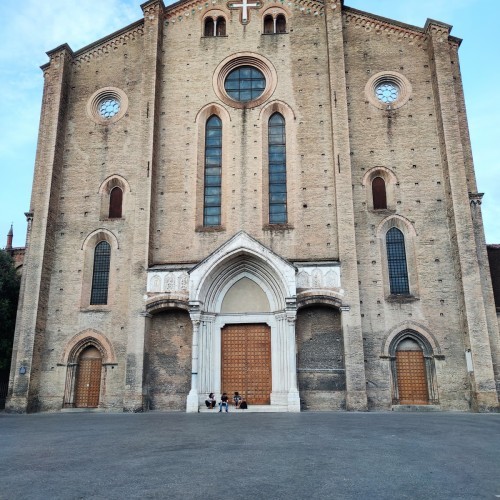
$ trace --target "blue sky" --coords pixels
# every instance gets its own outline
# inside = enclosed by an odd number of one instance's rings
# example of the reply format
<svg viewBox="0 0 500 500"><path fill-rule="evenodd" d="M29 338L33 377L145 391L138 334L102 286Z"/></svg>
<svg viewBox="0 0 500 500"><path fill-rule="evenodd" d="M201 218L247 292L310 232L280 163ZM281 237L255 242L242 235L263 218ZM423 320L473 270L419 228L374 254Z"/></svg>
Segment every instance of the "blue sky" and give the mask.
<svg viewBox="0 0 500 500"><path fill-rule="evenodd" d="M67 43L76 50L141 18L140 0L25 0L21 1L1 0L0 5L0 18L4 21L0 35L0 162L0 247L3 247L10 224L14 222L14 246L24 246L26 227L24 214L29 208L43 84L42 72L38 67L48 61L45 52L63 43ZM427 18L438 19L454 26L452 34L464 39L460 51L460 58L479 192L485 192L482 207L487 243L500 243L500 176L497 171L500 148L500 102L498 94L500 75L498 31L498 20L500 16L500 0L345 0L348 6L418 26L423 27Z"/></svg>

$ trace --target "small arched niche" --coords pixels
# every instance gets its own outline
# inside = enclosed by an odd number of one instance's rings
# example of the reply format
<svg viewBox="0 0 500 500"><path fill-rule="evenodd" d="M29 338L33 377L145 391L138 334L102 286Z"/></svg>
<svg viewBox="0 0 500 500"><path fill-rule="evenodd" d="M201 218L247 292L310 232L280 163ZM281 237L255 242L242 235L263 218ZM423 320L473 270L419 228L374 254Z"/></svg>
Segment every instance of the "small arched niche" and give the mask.
<svg viewBox="0 0 500 500"><path fill-rule="evenodd" d="M267 297L263 289L256 283L247 277L243 277L234 283L224 296L221 307L221 313L261 313L270 312L271 308Z"/></svg>

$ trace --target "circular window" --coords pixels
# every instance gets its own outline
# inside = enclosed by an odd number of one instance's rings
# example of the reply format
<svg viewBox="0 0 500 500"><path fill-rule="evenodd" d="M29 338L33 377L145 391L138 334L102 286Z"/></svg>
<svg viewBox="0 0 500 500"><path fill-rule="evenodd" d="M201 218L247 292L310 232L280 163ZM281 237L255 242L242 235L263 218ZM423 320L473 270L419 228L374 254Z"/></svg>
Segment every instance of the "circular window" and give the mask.
<svg viewBox="0 0 500 500"><path fill-rule="evenodd" d="M99 107L99 114L104 118L111 118L119 112L120 108L120 102L114 98L106 99L100 102Z"/></svg>
<svg viewBox="0 0 500 500"><path fill-rule="evenodd" d="M266 81L264 75L257 68L249 66L241 66L231 71L227 76L224 83L224 87L228 96L237 101L242 102L249 102L261 96L266 87Z"/></svg>
<svg viewBox="0 0 500 500"><path fill-rule="evenodd" d="M399 93L399 88L394 84L390 82L383 82L377 86L375 90L376 96L382 103L390 104L396 101L398 97Z"/></svg>
<svg viewBox="0 0 500 500"><path fill-rule="evenodd" d="M365 95L368 101L379 109L387 110L388 109L396 109L402 106L408 102L412 91L412 87L408 79L401 74L394 72L387 71L375 75L370 78L365 87Z"/></svg>
<svg viewBox="0 0 500 500"><path fill-rule="evenodd" d="M128 106L128 99L126 95L121 89L110 87L106 87L95 92L91 97L87 103L87 113L92 120L99 124L109 124L117 121L126 113Z"/></svg>
<svg viewBox="0 0 500 500"><path fill-rule="evenodd" d="M253 108L265 102L272 94L276 88L277 80L276 70L268 60L258 54L250 53L240 53L231 56L222 61L216 69L214 73L213 81L214 89L219 98L225 103L235 108Z"/></svg>

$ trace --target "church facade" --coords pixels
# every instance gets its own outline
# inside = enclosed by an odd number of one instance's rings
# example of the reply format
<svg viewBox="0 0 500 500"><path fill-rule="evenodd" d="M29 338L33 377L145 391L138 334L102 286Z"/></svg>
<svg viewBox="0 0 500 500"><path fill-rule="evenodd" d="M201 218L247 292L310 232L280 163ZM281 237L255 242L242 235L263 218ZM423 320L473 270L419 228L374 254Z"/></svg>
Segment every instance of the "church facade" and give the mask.
<svg viewBox="0 0 500 500"><path fill-rule="evenodd" d="M143 3L143 19L78 51L64 45L48 52L39 136L7 410L15 412L94 408L125 411L168 410L201 411L208 393L239 392L253 409L264 411L434 409L472 411L497 411L500 385L500 342L481 216L481 196L476 185L458 57L459 39L450 35L451 26L429 19L423 29L352 9L339 0L246 1L184 0L167 7L159 0Z"/></svg>

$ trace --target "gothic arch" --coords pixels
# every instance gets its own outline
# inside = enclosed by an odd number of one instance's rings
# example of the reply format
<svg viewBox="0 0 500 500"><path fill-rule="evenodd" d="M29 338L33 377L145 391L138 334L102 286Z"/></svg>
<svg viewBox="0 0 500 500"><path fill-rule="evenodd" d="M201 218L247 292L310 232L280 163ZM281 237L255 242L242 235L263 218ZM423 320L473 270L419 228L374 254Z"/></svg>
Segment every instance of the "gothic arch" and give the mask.
<svg viewBox="0 0 500 500"><path fill-rule="evenodd" d="M407 299L412 300L418 298L419 292L416 251L416 243L417 233L412 223L407 219L399 215L391 215L383 220L379 225L377 229L377 235L379 242L380 258L384 287L384 293L387 298L393 298L398 297L398 300ZM406 257L409 293L401 296L392 296L391 294L386 235L388 231L393 228L397 228L404 235L404 246Z"/></svg>
<svg viewBox="0 0 500 500"><path fill-rule="evenodd" d="M377 166L368 170L364 175L362 181L363 188L365 189L367 205L371 211L374 209L374 203L372 189L372 184L375 178L379 177L383 179L385 183L386 194L387 198L387 210L396 210L396 190L399 183L396 174L389 168L381 166Z"/></svg>
<svg viewBox="0 0 500 500"><path fill-rule="evenodd" d="M117 174L113 174L105 179L101 184L98 191L100 196L100 220L113 220L115 217L110 218L109 214L111 193L114 188L118 188L122 191L121 216L115 218L122 219L124 218L127 211L128 198L131 192L130 186L127 180L123 177Z"/></svg>
<svg viewBox="0 0 500 500"><path fill-rule="evenodd" d="M201 263L190 271L192 285L190 296L190 300L202 303L205 311L215 312L220 305L222 298L230 285L244 275L254 280L265 292L268 297L271 309L275 311L286 309L286 297L293 297L295 293L295 268L245 233L240 232Z"/></svg>
<svg viewBox="0 0 500 500"><path fill-rule="evenodd" d="M93 346L97 348L101 353L104 364L116 364L116 358L112 344L106 336L97 330L91 329L87 329L72 337L67 343L62 354L61 360L61 364L65 365L76 362L80 354L86 347Z"/></svg>
<svg viewBox="0 0 500 500"><path fill-rule="evenodd" d="M82 262L83 267L82 278L81 309L94 308L107 308L112 304L114 295L114 290L116 282L114 261L119 248L119 243L117 238L114 233L104 228L100 228L87 235L82 244L81 250L83 251ZM107 304L95 305L90 305L91 300L92 280L93 273L94 253L96 247L101 241L105 241L110 245L111 250L108 285L108 297Z"/></svg>
<svg viewBox="0 0 500 500"><path fill-rule="evenodd" d="M227 170L229 154L229 124L231 120L229 113L225 108L216 103L209 103L199 110L195 118L197 137L197 159L196 192L196 216L195 218L197 230L208 230L204 225L204 198L205 166L205 144L206 124L210 117L216 116L222 121L222 145L221 168L220 221L220 226L214 226L207 228L210 230L224 225L225 217L225 201L228 197L228 192L229 188Z"/></svg>
<svg viewBox="0 0 500 500"><path fill-rule="evenodd" d="M294 170L294 162L291 160L296 157L296 147L293 139L296 135L296 117L292 108L285 102L278 100L274 100L263 106L259 116L262 131L261 140L262 176L262 223L264 228L274 228L284 226L285 228L292 227L295 219L294 207L298 206L295 183L296 176ZM286 210L287 220L286 224L270 224L269 191L269 120L275 113L279 113L284 119L286 157L286 196L287 206Z"/></svg>
<svg viewBox="0 0 500 500"><path fill-rule="evenodd" d="M160 295L148 300L145 307L148 314L155 314L166 310L179 309L189 312L189 303L185 297L177 297L170 295L163 294L165 295Z"/></svg>
<svg viewBox="0 0 500 500"><path fill-rule="evenodd" d="M435 359L441 359L440 350L435 338L424 328L411 322L405 322L393 329L386 339L383 348L383 354L382 358L388 359L390 363L390 370L392 386L392 398L393 404L400 404L399 379L400 374L397 361L398 347L404 341L410 340L417 344L419 349L422 351L423 359L420 370L425 374L425 383L423 387L427 386L427 391L428 403L420 402L411 404L438 404L439 402L437 381L435 367Z"/></svg>
<svg viewBox="0 0 500 500"><path fill-rule="evenodd" d="M89 247L93 248L101 241L107 241L114 251L119 249L119 242L117 238L114 233L104 228L99 228L88 234L82 243L81 250L86 251Z"/></svg>
<svg viewBox="0 0 500 500"><path fill-rule="evenodd" d="M297 310L308 307L315 306L322 306L329 307L340 310L342 306L342 299L338 293L332 292L324 292L323 290L321 294L316 294L304 293L298 294L297 299Z"/></svg>
<svg viewBox="0 0 500 500"><path fill-rule="evenodd" d="M412 321L405 321L395 326L388 334L382 346L381 355L385 357L393 355L402 335L406 332L413 332L414 335L418 335L420 340L416 341L423 345L428 352L435 356L441 356L441 349L437 340L433 334L427 328L422 325Z"/></svg>
<svg viewBox="0 0 500 500"><path fill-rule="evenodd" d="M106 370L107 366L117 364L113 346L106 336L97 330L87 329L77 334L68 342L62 355L61 365L66 366L66 380L63 403L63 407L68 408L75 406L75 402L77 375L77 369L80 356L87 348L92 347L97 349L101 355L102 365L100 379L99 399L100 401L99 406L102 406L105 397L106 377Z"/></svg>

